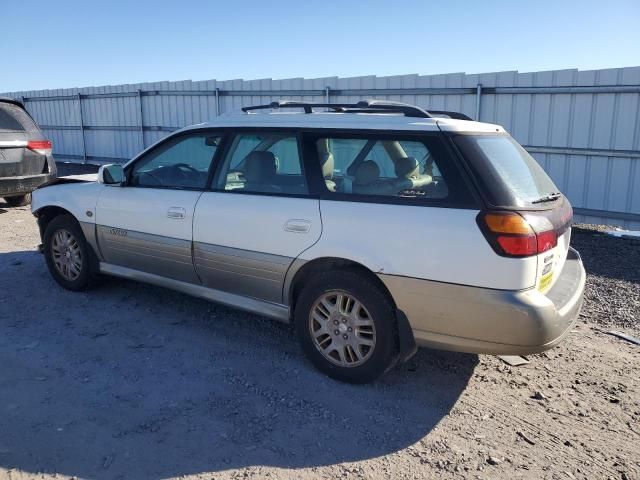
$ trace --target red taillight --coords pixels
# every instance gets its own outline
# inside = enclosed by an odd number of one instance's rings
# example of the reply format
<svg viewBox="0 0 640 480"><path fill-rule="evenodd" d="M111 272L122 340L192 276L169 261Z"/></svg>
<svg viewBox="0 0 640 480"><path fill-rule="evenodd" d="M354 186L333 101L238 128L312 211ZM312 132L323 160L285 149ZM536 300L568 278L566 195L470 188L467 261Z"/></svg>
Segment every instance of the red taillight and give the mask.
<svg viewBox="0 0 640 480"><path fill-rule="evenodd" d="M510 256L517 256L519 257L535 255L537 254L537 248L535 235L523 236L507 236L501 235L495 238L502 249L504 253Z"/></svg>
<svg viewBox="0 0 640 480"><path fill-rule="evenodd" d="M479 214L478 223L485 236L496 252L502 256L521 257L533 256L551 249L557 245L557 233L553 230L537 233L525 218L514 212L488 212Z"/></svg>
<svg viewBox="0 0 640 480"><path fill-rule="evenodd" d="M27 148L33 151L42 155L50 155L52 152L52 144L50 140L30 140L27 144Z"/></svg>
<svg viewBox="0 0 640 480"><path fill-rule="evenodd" d="M556 232L552 230L553 231L547 231L537 234L537 249L538 253L542 253L551 249L557 246L558 236Z"/></svg>

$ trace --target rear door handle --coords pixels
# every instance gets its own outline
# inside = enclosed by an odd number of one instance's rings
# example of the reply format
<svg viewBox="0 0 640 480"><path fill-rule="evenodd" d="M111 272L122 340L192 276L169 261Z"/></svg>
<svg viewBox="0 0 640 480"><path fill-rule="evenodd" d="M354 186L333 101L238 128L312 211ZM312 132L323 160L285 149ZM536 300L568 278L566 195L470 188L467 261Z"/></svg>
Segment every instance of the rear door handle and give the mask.
<svg viewBox="0 0 640 480"><path fill-rule="evenodd" d="M288 232L299 233L308 233L312 224L309 220L299 219L289 219L284 225L284 230Z"/></svg>
<svg viewBox="0 0 640 480"><path fill-rule="evenodd" d="M170 207L167 212L167 216L168 218L177 219L184 219L186 215L186 211L184 208L180 207Z"/></svg>

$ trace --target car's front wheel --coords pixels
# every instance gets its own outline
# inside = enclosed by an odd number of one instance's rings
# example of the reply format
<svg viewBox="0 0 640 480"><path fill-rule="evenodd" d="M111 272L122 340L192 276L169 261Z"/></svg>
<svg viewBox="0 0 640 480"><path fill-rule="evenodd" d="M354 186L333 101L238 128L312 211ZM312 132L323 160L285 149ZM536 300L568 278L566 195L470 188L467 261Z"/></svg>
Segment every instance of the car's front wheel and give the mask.
<svg viewBox="0 0 640 480"><path fill-rule="evenodd" d="M5 202L11 207L16 207L25 206L31 203L31 195L29 192L28 194L8 197L4 197Z"/></svg>
<svg viewBox="0 0 640 480"><path fill-rule="evenodd" d="M46 228L44 235L44 253L49 271L58 284L67 289L75 291L85 290L90 284L95 274L95 267L93 254L77 221L69 215L63 215L53 218Z"/></svg>
<svg viewBox="0 0 640 480"><path fill-rule="evenodd" d="M385 293L366 276L354 271L335 271L316 274L303 288L295 305L295 320L298 336L305 352L315 366L324 373L333 378L350 383L364 383L373 381L394 365L397 356L396 325L394 310Z"/></svg>

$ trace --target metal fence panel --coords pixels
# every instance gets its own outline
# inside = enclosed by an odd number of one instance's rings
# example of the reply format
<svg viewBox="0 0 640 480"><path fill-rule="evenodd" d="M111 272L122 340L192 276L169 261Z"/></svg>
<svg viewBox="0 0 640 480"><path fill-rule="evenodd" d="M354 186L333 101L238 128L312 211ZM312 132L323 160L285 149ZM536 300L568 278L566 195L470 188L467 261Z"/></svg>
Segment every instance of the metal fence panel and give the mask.
<svg viewBox="0 0 640 480"><path fill-rule="evenodd" d="M243 106L266 103L283 98L308 101L355 102L365 97L408 102L429 109L459 111L482 121L501 124L528 149L570 199L576 208L577 218L587 221L615 223L640 229L640 67L588 71L566 70L524 73L513 71L476 74L455 73L423 76L414 74L383 77L371 76L344 78L225 80L154 82L126 85L17 92L2 95L24 99L28 109L54 144L54 153L59 160L93 163L122 162L169 134L173 129L201 122L226 112L239 110Z"/></svg>

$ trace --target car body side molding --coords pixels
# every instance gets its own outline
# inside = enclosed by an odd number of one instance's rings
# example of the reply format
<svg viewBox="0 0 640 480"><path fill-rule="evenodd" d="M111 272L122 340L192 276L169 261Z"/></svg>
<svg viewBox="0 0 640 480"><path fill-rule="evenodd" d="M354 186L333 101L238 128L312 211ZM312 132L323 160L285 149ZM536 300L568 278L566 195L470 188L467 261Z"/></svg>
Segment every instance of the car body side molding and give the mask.
<svg viewBox="0 0 640 480"><path fill-rule="evenodd" d="M106 274L167 288L200 298L268 317L286 323L290 322L289 310L287 306L234 294L156 275L128 268L101 262L100 267L100 272Z"/></svg>

